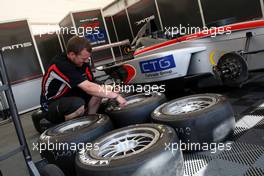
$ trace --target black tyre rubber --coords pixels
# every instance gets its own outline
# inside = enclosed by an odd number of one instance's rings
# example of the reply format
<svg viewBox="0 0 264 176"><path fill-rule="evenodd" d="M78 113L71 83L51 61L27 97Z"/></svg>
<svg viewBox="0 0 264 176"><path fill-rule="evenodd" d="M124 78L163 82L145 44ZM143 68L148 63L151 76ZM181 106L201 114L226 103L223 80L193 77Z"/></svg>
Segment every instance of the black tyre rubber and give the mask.
<svg viewBox="0 0 264 176"><path fill-rule="evenodd" d="M219 142L224 140L232 135L234 131L235 125L235 121L233 109L228 101L224 96L217 94L197 94L177 99L163 104L157 108L155 110L152 114L152 118L155 123L159 123L168 125L174 128L180 140L185 143L204 143ZM201 109L191 112L171 114L164 111L177 107L175 106L181 107L180 103L181 101L183 105L185 100L186 101L185 109L192 106L186 102L202 102L204 103L200 104L206 107ZM209 102L210 106L206 106L205 105L205 101L209 101L211 98L212 103ZM175 109L175 112L180 112L179 110Z"/></svg>
<svg viewBox="0 0 264 176"><path fill-rule="evenodd" d="M65 175L60 168L53 164L48 164L45 166L39 171L41 176L65 176Z"/></svg>
<svg viewBox="0 0 264 176"><path fill-rule="evenodd" d="M141 99L141 101L130 104L129 104L123 108L122 109L118 108L118 104L116 102L108 104L108 106L106 109L106 114L110 117L113 122L114 126L117 128L124 127L130 125L136 124L147 123L151 121L151 114L154 109L163 103L166 102L166 98L164 94L158 93L151 93L149 94L140 94L124 97L128 101L135 100L139 98Z"/></svg>
<svg viewBox="0 0 264 176"><path fill-rule="evenodd" d="M93 142L98 145L98 148L90 151L86 150L81 152L76 155L76 170L77 176L118 176L163 176L183 176L184 172L183 158L182 151L175 147L173 151L171 145L178 144L179 140L174 130L169 126L157 124L141 124L130 126L115 130L106 134ZM109 151L103 146L107 146L107 144L116 145L116 151L119 147L119 153L116 157L108 155L110 153L102 155L96 153L102 152L102 150ZM137 140L138 143L133 144L133 140ZM140 144L143 144L144 142L145 146L140 148ZM146 133L149 139L143 137ZM125 150L127 154L126 156L119 154L124 154ZM126 135L132 135L130 137L126 138ZM121 143L115 142L119 140L119 138ZM128 146L132 144L136 146ZM121 148L125 146L129 148ZM128 140L123 140L124 137ZM134 132L135 136L132 138ZM127 142L127 145L123 143Z"/></svg>
<svg viewBox="0 0 264 176"><path fill-rule="evenodd" d="M36 111L31 115L33 123L33 124L36 130L37 131L41 134L42 133L49 128L50 128L56 125L57 124L54 124L49 121L45 118L46 114L41 110L40 109Z"/></svg>
<svg viewBox="0 0 264 176"><path fill-rule="evenodd" d="M103 99L99 108L97 112L101 114L104 114L106 111L107 107L111 106L113 103L113 101L110 99L104 98L106 99ZM132 93L120 93L121 96L125 98L129 96L135 95ZM116 103L116 102L114 103L115 105Z"/></svg>
<svg viewBox="0 0 264 176"><path fill-rule="evenodd" d="M78 149L82 149L82 147L87 147L91 148L94 146L83 146L83 144L88 143L94 140L100 136L104 134L113 129L112 124L108 116L104 115L91 115L65 122L47 130L41 134L39 141L39 146L43 145L44 150L40 152L41 156L47 159L48 163L55 164L61 168L66 175L75 175L74 162L74 157ZM81 125L74 128L69 128L73 125ZM79 147L77 146L79 143Z"/></svg>

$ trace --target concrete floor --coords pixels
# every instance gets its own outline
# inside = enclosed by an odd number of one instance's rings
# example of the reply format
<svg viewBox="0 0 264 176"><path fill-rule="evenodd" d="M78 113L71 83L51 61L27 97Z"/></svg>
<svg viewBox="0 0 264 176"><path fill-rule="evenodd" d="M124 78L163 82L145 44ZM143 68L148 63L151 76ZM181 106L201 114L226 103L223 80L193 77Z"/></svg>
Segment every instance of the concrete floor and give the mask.
<svg viewBox="0 0 264 176"><path fill-rule="evenodd" d="M20 176L29 175L24 161L22 153L20 153L11 157L7 160L0 162L0 169L2 170L3 176ZM0 156L14 149L19 146L19 144L17 136L14 127L13 123L9 123L4 125L0 126ZM33 142L37 141L39 136L38 132L34 129L33 124L31 120L31 116L30 116L32 112L29 113L25 114L24 114L20 116L24 131L26 136L27 142L31 151L32 157L34 161L37 161L41 159L39 154L38 151L32 151L33 147Z"/></svg>

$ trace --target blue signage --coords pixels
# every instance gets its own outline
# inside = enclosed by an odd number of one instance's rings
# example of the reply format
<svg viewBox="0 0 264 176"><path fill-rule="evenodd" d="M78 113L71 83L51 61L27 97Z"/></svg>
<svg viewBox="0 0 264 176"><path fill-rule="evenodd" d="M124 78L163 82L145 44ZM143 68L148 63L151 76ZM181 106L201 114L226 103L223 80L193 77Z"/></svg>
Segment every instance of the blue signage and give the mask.
<svg viewBox="0 0 264 176"><path fill-rule="evenodd" d="M141 71L143 73L148 73L157 72L170 69L173 68L177 67L176 66L173 55L169 55L167 56L155 59L144 61L139 62Z"/></svg>

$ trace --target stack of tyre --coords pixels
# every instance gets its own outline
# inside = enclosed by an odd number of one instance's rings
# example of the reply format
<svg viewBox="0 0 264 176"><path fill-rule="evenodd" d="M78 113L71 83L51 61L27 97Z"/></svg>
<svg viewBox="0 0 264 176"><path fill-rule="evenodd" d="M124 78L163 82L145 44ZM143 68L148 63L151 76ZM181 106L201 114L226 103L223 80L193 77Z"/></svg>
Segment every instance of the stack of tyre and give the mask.
<svg viewBox="0 0 264 176"><path fill-rule="evenodd" d="M63 123L47 130L40 136L40 142L48 145L55 144L68 144L68 146L87 144L74 150L67 148L52 148L52 150L45 150L41 152L42 157L46 158L49 162L55 164L61 168L66 175L91 176L125 176L129 175L138 176L143 176L147 175L158 176L162 175L171 176L184 176L183 154L180 148L171 147L181 142L190 143L203 143L220 142L228 138L233 132L235 123L233 111L230 104L224 96L216 94L204 94L188 96L167 102L165 95L158 93L151 93L149 94L140 94L128 96L126 98L128 102L126 107L120 108L116 102L109 101L105 105L105 115L91 115Z"/></svg>

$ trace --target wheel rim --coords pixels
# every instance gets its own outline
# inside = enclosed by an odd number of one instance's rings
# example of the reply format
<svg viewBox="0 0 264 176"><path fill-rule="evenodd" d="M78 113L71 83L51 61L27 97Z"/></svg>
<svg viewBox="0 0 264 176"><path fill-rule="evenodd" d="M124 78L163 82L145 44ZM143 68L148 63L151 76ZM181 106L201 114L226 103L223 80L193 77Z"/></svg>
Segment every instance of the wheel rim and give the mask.
<svg viewBox="0 0 264 176"><path fill-rule="evenodd" d="M210 107L216 103L216 98L207 96L200 96L196 97L188 98L176 101L170 104L165 105L162 110L162 114L163 113L167 115L174 115L185 114L199 111Z"/></svg>
<svg viewBox="0 0 264 176"><path fill-rule="evenodd" d="M86 126L90 125L93 121L87 120L79 122L77 122L73 123L63 127L59 127L57 130L59 133L72 132L76 131L80 129L84 126Z"/></svg>
<svg viewBox="0 0 264 176"><path fill-rule="evenodd" d="M139 153L149 148L154 144L156 143L159 138L160 134L159 131L153 128L147 127L141 128L136 128L128 130L125 130L114 134L103 139L98 143L99 149L99 150L94 151L96 150L91 151L91 155L95 158L106 159L116 159L125 158Z"/></svg>

